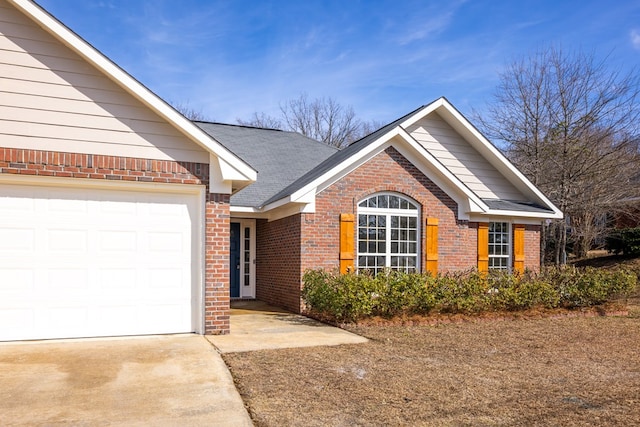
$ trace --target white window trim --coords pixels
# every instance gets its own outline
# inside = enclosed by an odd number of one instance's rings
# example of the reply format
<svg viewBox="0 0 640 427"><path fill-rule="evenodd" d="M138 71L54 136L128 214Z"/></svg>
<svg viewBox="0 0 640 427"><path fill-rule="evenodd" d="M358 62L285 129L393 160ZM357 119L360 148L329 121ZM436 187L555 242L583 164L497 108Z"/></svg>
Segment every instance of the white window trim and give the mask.
<svg viewBox="0 0 640 427"><path fill-rule="evenodd" d="M507 221L489 221L489 235L491 234L490 227L492 223L499 223L507 225L507 232L508 240L507 244L508 252L506 255L496 255L488 254L489 264L489 270L498 271L504 271L511 272L513 263L513 232L512 223ZM491 258L495 259L500 258L507 258L507 267L506 269L491 267Z"/></svg>
<svg viewBox="0 0 640 427"><path fill-rule="evenodd" d="M421 272L421 250L422 230L421 217L422 215L420 205L417 201L401 193L387 192L379 192L368 195L357 202L356 227L356 231L359 229L359 215L363 214L368 215L386 215L386 224L390 224L390 216L399 216L416 217L416 263L415 272ZM414 209L404 209L382 208L360 207L359 204L373 196L387 195L399 197L408 201L417 208ZM391 268L390 261L392 256L410 256L415 254L400 254L391 252L391 227L388 225L385 228L385 246L386 250L384 254L378 254L364 255L359 250L359 240L358 232L356 232L356 266L358 270L365 268L359 266L359 260L360 256L385 256L385 268Z"/></svg>

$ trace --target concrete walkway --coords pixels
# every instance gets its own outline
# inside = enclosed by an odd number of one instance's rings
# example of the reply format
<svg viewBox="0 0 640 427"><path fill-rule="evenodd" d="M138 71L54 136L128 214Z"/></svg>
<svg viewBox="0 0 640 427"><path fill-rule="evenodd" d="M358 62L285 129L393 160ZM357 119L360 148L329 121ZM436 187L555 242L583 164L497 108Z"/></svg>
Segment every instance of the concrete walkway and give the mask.
<svg viewBox="0 0 640 427"><path fill-rule="evenodd" d="M327 325L309 318L282 310L259 301L233 301L231 307L231 317L230 321L231 331L230 335L216 336L205 336L221 353L242 352L269 349L275 349L316 346L327 346L368 342L366 338L353 334L342 329Z"/></svg>
<svg viewBox="0 0 640 427"><path fill-rule="evenodd" d="M234 426L253 426L251 420L229 372L220 355L203 336L193 334L118 338L62 340L13 343L0 343L0 425L23 426Z"/></svg>

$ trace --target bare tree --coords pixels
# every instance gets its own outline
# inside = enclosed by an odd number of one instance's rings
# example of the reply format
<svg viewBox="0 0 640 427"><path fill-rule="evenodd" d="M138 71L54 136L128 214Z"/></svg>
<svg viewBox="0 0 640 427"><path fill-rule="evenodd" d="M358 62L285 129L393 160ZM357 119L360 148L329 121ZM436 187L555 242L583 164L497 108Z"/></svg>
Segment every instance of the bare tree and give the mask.
<svg viewBox="0 0 640 427"><path fill-rule="evenodd" d="M637 141L640 121L640 84L637 76L632 73L624 75L608 69L606 60L596 61L593 55L580 52L566 53L559 49L551 47L508 65L501 75L493 103L489 105L485 117L477 117L481 126L487 135L502 142L507 155L533 183L539 187L565 214L566 219L551 224L543 235L543 243L554 243L554 263L563 263L566 258L566 249L571 243L577 256L584 256L595 238L606 231L606 221L602 220L603 216L616 210L622 200L633 191L630 181L639 166Z"/></svg>
<svg viewBox="0 0 640 427"><path fill-rule="evenodd" d="M280 129L297 132L332 146L342 148L368 134L377 123L373 122L363 122L357 118L352 106L345 107L332 98L319 98L311 100L305 92L298 97L280 104L281 119L262 113L254 113L250 120L237 119L238 123L244 125Z"/></svg>
<svg viewBox="0 0 640 427"><path fill-rule="evenodd" d="M190 106L189 102L171 102L170 100L169 104L180 113L188 119L194 121L211 121L203 111L199 109L196 109Z"/></svg>
<svg viewBox="0 0 640 427"><path fill-rule="evenodd" d="M244 126L249 126L262 128L269 129L277 129L284 130L285 127L280 119L268 115L264 113L260 113L254 112L252 118L248 120L237 119L237 123Z"/></svg>

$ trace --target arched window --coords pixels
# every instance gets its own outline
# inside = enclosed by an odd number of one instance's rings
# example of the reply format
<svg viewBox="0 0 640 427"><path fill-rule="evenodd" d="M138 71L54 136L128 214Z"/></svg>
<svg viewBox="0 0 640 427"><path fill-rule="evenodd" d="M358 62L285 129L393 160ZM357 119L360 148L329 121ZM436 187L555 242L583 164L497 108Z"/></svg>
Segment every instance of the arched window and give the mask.
<svg viewBox="0 0 640 427"><path fill-rule="evenodd" d="M371 196L361 201L358 205L358 225L357 268L362 271L369 271L375 274L385 268L410 272L418 271L419 267L419 207L415 202L397 194L387 193L379 193Z"/></svg>

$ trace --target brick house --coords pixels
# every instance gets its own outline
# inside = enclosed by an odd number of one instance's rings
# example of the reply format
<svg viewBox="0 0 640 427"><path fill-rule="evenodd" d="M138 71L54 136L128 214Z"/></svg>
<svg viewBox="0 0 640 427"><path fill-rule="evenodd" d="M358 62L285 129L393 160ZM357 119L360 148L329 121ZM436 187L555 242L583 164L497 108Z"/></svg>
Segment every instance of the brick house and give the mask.
<svg viewBox="0 0 640 427"><path fill-rule="evenodd" d="M197 122L199 126L215 139L236 153L258 171L258 181L231 195L231 223L240 223L239 236L249 236L246 244L236 244L241 255L231 261L231 298L255 298L296 311L301 309L301 276L309 268L378 270L388 267L411 271L428 271L434 274L471 268L515 270L538 269L540 265L539 241L541 222L548 218L562 218L561 212L538 190L443 97L414 111L339 151L294 133L229 125Z"/></svg>
<svg viewBox="0 0 640 427"><path fill-rule="evenodd" d="M561 212L525 178L444 98L423 106L340 151L294 133L202 122L192 123L30 0L0 0L0 289L0 340L12 340L187 332L228 334L230 298L257 298L299 312L301 277L307 268L378 270L387 267L436 273L473 267L517 270L539 268L539 233L542 220L562 217Z"/></svg>

